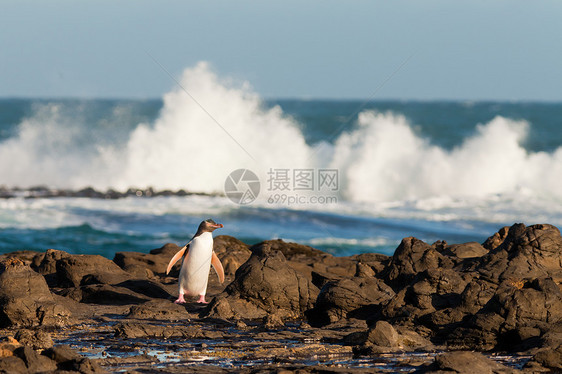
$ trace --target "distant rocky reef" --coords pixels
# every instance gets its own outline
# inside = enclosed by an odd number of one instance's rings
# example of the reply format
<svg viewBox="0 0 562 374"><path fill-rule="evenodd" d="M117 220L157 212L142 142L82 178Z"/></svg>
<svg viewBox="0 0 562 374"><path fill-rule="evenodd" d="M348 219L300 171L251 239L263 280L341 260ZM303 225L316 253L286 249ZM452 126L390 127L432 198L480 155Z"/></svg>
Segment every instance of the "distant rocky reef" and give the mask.
<svg viewBox="0 0 562 374"><path fill-rule="evenodd" d="M78 190L54 188L43 186L38 186L27 188L21 188L17 187L11 188L0 186L0 199L6 199L18 197L31 198L75 197L82 198L111 199L118 199L132 196L141 197L176 196L189 196L193 195L212 196L218 196L222 194L218 193L208 193L187 191L183 189L177 190L156 190L150 187L145 189L137 188L130 188L125 191L119 191L112 189L103 191L88 187Z"/></svg>

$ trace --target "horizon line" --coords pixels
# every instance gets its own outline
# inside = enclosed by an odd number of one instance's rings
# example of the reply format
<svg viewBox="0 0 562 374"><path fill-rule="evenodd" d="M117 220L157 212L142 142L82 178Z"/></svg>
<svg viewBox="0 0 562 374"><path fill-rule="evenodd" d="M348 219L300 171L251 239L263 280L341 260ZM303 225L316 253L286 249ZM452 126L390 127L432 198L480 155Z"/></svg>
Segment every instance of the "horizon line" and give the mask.
<svg viewBox="0 0 562 374"><path fill-rule="evenodd" d="M334 102L338 101L343 102L349 102L366 101L375 103L379 102L430 103L486 103L541 104L562 104L562 99L513 99L481 98L477 99L471 98L395 98L391 97L370 99L358 97L345 97L341 98L335 97L294 96L266 96L260 98L262 102L279 101L287 101ZM121 96L44 96L40 95L36 96L14 96L0 96L0 101L8 101L12 100L17 101L35 100L42 101L54 100L67 101L163 101L163 97Z"/></svg>

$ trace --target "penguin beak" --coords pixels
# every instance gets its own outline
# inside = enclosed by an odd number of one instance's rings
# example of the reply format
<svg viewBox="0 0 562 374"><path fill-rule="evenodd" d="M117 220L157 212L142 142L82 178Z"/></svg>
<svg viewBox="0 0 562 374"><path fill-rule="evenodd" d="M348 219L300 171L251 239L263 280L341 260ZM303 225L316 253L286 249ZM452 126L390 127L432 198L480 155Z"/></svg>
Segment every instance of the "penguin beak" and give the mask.
<svg viewBox="0 0 562 374"><path fill-rule="evenodd" d="M223 224L217 224L215 225L212 226L216 229L219 228L223 228L224 227Z"/></svg>

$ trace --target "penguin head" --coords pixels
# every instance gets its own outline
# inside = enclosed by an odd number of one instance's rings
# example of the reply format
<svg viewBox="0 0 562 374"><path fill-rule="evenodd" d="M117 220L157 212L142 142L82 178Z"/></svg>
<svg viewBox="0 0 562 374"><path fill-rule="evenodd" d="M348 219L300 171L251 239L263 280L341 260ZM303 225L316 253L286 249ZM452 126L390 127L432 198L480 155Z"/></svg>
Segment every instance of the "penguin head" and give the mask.
<svg viewBox="0 0 562 374"><path fill-rule="evenodd" d="M200 223L198 231L205 232L211 232L215 230L216 229L225 227L221 224L217 224L214 220L210 219L208 219Z"/></svg>

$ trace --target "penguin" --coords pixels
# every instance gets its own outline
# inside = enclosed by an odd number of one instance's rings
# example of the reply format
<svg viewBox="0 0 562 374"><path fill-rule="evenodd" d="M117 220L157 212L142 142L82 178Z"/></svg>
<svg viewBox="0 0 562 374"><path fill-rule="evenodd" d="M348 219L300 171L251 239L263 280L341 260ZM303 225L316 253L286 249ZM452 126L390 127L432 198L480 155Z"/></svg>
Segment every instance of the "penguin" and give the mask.
<svg viewBox="0 0 562 374"><path fill-rule="evenodd" d="M216 229L225 227L221 224L218 224L210 218L201 222L196 233L190 241L176 253L170 261L167 268L166 274L168 274L175 263L183 256L183 259L178 280L179 290L179 296L175 303L180 304L186 303L183 295L199 296L198 303L208 304L205 297L210 269L211 264L219 278L220 283L224 283L224 269L219 259L213 250L213 241L212 232Z"/></svg>

